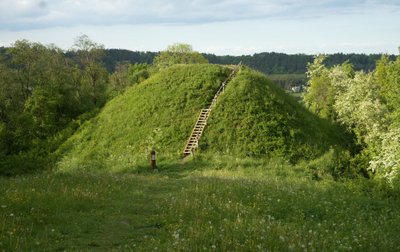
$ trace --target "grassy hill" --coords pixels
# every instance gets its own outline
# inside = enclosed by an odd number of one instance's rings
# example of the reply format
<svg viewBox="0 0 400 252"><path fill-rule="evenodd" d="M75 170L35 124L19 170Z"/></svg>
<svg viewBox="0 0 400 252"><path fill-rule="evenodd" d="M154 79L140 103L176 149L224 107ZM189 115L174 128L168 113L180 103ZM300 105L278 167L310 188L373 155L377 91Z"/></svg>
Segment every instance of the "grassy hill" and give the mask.
<svg viewBox="0 0 400 252"><path fill-rule="evenodd" d="M63 156L57 167L61 172L47 172L10 178L0 178L0 251L351 251L399 251L400 213L398 192L392 192L377 181L362 178L335 180L328 176L316 181L305 167L327 165L324 158L330 146L343 146L342 132L324 121L317 119L259 73L243 68L221 96L212 114L198 155L182 167L178 162L183 147L200 110L210 101L221 82L229 73L229 68L213 65L173 66L111 101L97 117L85 123L76 134L63 145L58 154ZM157 149L162 167L156 172L148 169L147 154L152 147ZM284 160L310 159L323 155L309 162L289 163Z"/></svg>
<svg viewBox="0 0 400 252"><path fill-rule="evenodd" d="M83 125L79 131L62 146L60 153L63 157L58 166L62 170L94 170L125 171L134 170L147 165L149 151L154 148L158 153L159 164L178 162L188 137L201 109L211 101L220 84L230 73L230 68L216 65L178 65L161 72L144 82L130 89L122 95L109 102L97 117ZM317 157L327 151L330 146L341 145L343 141L342 134L335 128L312 115L260 73L243 68L229 85L218 101L217 105L211 115L204 137L200 142L202 152L217 153L221 155L249 156L269 158L279 156L292 161Z"/></svg>
<svg viewBox="0 0 400 252"><path fill-rule="evenodd" d="M343 146L346 141L344 136L340 129L334 127L329 123L318 118L310 113L293 98L270 81L262 74L245 68L228 86L225 92L221 95L218 103L212 114L201 145L203 149L215 151L235 156L272 157L280 156L292 161L297 161L301 159L311 159L320 156L334 146Z"/></svg>
<svg viewBox="0 0 400 252"><path fill-rule="evenodd" d="M173 67L161 72L143 83L133 87L125 93L109 102L97 117L83 125L79 131L63 145L60 154L64 156L59 166L62 170L79 169L109 170L116 171L131 170L138 166L147 164L148 154L153 147L159 154L159 161L178 159L200 111L212 98L218 89L220 84L229 74L229 69L215 65L184 65Z"/></svg>

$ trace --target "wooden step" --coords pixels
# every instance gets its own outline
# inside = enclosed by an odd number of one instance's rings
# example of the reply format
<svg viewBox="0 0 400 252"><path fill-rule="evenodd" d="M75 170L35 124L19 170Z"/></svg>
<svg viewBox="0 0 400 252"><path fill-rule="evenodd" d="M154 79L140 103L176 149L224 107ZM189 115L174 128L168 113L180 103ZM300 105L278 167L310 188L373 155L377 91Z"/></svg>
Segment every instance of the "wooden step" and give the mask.
<svg viewBox="0 0 400 252"><path fill-rule="evenodd" d="M220 87L217 91L208 107L201 110L195 125L187 143L184 150L183 155L185 157L194 153L194 152L198 147L199 140L202 135L213 107L214 107L220 94L224 91L225 88L237 72L238 71L240 66L241 66L241 62L235 67L233 67L231 72L229 76L221 83Z"/></svg>

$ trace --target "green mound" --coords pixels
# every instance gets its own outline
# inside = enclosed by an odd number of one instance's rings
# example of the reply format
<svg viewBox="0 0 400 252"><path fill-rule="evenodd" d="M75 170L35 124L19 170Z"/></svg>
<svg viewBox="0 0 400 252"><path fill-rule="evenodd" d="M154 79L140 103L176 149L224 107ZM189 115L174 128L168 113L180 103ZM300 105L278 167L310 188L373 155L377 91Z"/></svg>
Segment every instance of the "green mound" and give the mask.
<svg viewBox="0 0 400 252"><path fill-rule="evenodd" d="M63 156L57 167L62 170L97 170L118 171L133 170L143 166L148 166L148 154L153 148L158 152L158 163L177 162L180 157L200 111L210 103L221 83L229 74L231 70L226 67L214 65L178 65L161 72L109 102L97 117L85 123L76 134L67 141L58 152ZM262 157L283 156L293 161L302 158L316 157L343 140L335 134L336 130L309 113L293 99L269 81L262 74L243 68L229 84L225 91L220 97L215 108L212 112L208 125L200 142L200 152L215 152L221 154Z"/></svg>
<svg viewBox="0 0 400 252"><path fill-rule="evenodd" d="M62 170L106 170L117 171L130 170L142 165L147 165L149 152L153 148L159 153L158 158L159 162L166 160L178 160L181 155L189 135L201 109L212 100L222 81L226 79L230 72L228 68L220 66L203 64L205 65L177 65L161 72L142 83L131 88L122 95L117 97L108 103L97 117L84 124L79 131L64 144L59 152L63 156L57 167Z"/></svg>
<svg viewBox="0 0 400 252"><path fill-rule="evenodd" d="M221 96L209 120L208 125L200 145L201 149L226 154L237 156L270 157L281 156L294 162L300 159L311 159L321 155L334 146L344 146L347 141L340 129L333 126L328 122L318 118L303 107L296 100L270 81L262 74L245 68L228 86Z"/></svg>

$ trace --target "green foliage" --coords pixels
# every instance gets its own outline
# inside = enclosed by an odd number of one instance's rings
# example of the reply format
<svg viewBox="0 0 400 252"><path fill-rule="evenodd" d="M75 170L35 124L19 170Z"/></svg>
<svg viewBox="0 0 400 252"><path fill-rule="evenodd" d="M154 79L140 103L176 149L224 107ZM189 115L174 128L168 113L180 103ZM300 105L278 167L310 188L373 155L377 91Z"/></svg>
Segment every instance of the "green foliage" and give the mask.
<svg viewBox="0 0 400 252"><path fill-rule="evenodd" d="M56 92L52 92L43 88L35 88L31 95L25 103L25 112L29 114L32 118L32 126L35 131L33 134L39 138L44 139L51 135L55 134L59 129L59 123L58 112L62 99L62 95Z"/></svg>
<svg viewBox="0 0 400 252"><path fill-rule="evenodd" d="M233 56L227 55L219 56L212 54L201 53L211 64L236 65L240 62L267 75L274 74L280 75L283 74L299 74L303 75L307 70L307 64L313 61L313 55L297 54L288 54L272 52L264 52L251 55ZM119 62L127 61L131 64L140 63L152 64L153 60L160 54L155 52L146 52L132 51L121 49L106 49L102 61L110 73L114 71ZM328 67L341 64L347 61L354 66L354 69L358 70L362 70L366 72L372 71L375 67L375 62L383 55L379 54L350 54L337 53L329 55L325 62ZM392 60L396 58L394 55L387 56ZM72 54L68 51L68 55Z"/></svg>
<svg viewBox="0 0 400 252"><path fill-rule="evenodd" d="M346 127L355 135L357 143L360 148L354 155L350 166L362 172L364 176L368 177L373 173L393 187L398 186L396 182L400 176L400 141L399 137L400 85L399 79L400 67L400 57L395 61L390 61L386 55L377 64L376 70L370 73L354 72L352 65L345 63L328 69L322 62L323 58L317 57L314 63L309 66L310 86L305 97L306 104L322 104L329 100L329 107L335 116L328 118L338 121ZM331 87L328 98L320 99L314 94L317 87L322 85ZM325 115L316 110L312 110L323 117ZM323 75L324 79L319 78Z"/></svg>
<svg viewBox="0 0 400 252"><path fill-rule="evenodd" d="M79 116L90 111L94 111L105 103L107 97L105 91L108 79L108 74L102 66L97 63L101 54L101 47L89 40L86 35L77 40L78 51L76 56L80 59L76 62L65 58L62 50L53 46L45 46L39 43L33 43L26 40L16 41L14 45L6 50L7 54L3 62L0 62L0 117L1 133L0 137L1 155L1 164L0 175L9 175L30 172L47 167L51 159L51 153L58 147L53 140L59 133L68 128L68 124Z"/></svg>
<svg viewBox="0 0 400 252"><path fill-rule="evenodd" d="M314 60L313 64L308 64L307 75L309 79L308 84L308 89L304 97L305 104L311 111L323 118L331 119L334 118L334 113L332 108L334 100L334 90L331 84L329 77L329 70L322 64L326 57L322 55L318 55Z"/></svg>
<svg viewBox="0 0 400 252"><path fill-rule="evenodd" d="M122 49L105 49L104 54L101 60L107 69L110 73L114 72L118 64L122 62L126 62L129 64L151 64L155 57L160 53L153 52L149 52L133 51ZM72 56L73 53L68 52L68 56Z"/></svg>
<svg viewBox="0 0 400 252"><path fill-rule="evenodd" d="M131 84L128 77L129 73L129 64L127 63L119 63L116 67L114 72L110 77L110 84L108 87L107 94L108 92L108 97L114 97L119 94L120 94Z"/></svg>
<svg viewBox="0 0 400 252"><path fill-rule="evenodd" d="M324 178L333 176L334 179L339 179L347 177L347 178L351 178L358 173L350 169L350 165L351 157L349 151L336 149L331 148L331 149L321 156L311 161L302 163L301 166L310 169L312 173L313 179L318 180L324 179Z"/></svg>
<svg viewBox="0 0 400 252"><path fill-rule="evenodd" d="M164 51L163 51L154 59L153 63L157 68L162 69L169 67L175 64L203 64L208 63L208 60L198 52L193 51L192 46L187 44L175 44L170 46Z"/></svg>
<svg viewBox="0 0 400 252"><path fill-rule="evenodd" d="M400 70L400 56L394 61L389 60L388 56L384 56L377 62L377 67L375 73L374 72L376 81L379 85L382 97L387 107L391 113L391 118L397 126L400 126L400 80L399 76Z"/></svg>
<svg viewBox="0 0 400 252"><path fill-rule="evenodd" d="M307 78L305 74L270 74L266 76L274 83L286 90L291 90L289 89L295 86L303 86L307 83Z"/></svg>
<svg viewBox="0 0 400 252"><path fill-rule="evenodd" d="M157 72L157 69L151 65L145 64L129 64L125 62L124 63L118 64L116 68L114 73L110 77L110 83L108 87L108 94L110 98L114 97L122 93L129 87L140 83L149 78L149 77Z"/></svg>
<svg viewBox="0 0 400 252"><path fill-rule="evenodd" d="M156 72L155 69L153 69L151 65L145 64L134 64L129 66L129 79L132 84L136 84L141 82L147 79L153 74Z"/></svg>

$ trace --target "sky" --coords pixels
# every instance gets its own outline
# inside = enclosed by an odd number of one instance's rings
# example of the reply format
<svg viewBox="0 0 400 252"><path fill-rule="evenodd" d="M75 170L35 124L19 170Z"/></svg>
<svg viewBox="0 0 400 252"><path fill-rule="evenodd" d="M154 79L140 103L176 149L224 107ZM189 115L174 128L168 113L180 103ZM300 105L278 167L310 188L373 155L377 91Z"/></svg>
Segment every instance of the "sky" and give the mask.
<svg viewBox="0 0 400 252"><path fill-rule="evenodd" d="M279 52L291 54L303 53L307 54L330 53L382 53L399 54L400 38L400 0L320 0L316 1L306 0L0 0L0 46L9 46L17 40L23 39L44 44L54 44L66 50L70 49L78 36L86 34L94 41L108 48L126 49L136 51L159 51L174 43L189 43L197 51L222 55L244 55L265 52Z"/></svg>

